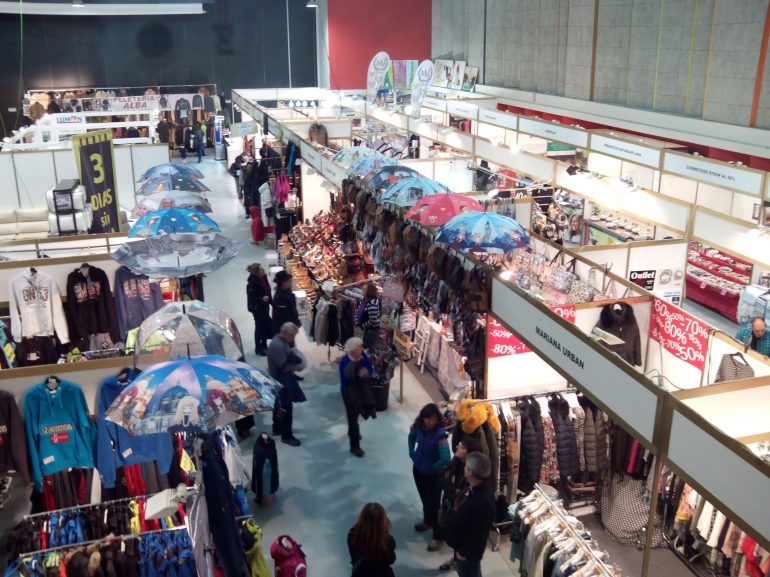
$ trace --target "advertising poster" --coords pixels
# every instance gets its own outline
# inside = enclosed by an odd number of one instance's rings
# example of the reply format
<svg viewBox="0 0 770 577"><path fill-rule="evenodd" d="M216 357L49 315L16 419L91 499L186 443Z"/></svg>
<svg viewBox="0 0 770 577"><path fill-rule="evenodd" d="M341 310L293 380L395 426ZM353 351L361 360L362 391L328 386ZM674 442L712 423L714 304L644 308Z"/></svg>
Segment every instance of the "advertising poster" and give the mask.
<svg viewBox="0 0 770 577"><path fill-rule="evenodd" d="M376 53L370 62L367 75L367 101L370 105L374 103L377 93L382 85L386 75L390 67L390 57L386 52L383 51Z"/></svg>
<svg viewBox="0 0 770 577"><path fill-rule="evenodd" d="M708 348L709 330L708 326L672 304L660 298L655 298L653 302L652 315L652 321L650 325L650 338L659 343L663 351L691 365L700 371L704 370Z"/></svg>
<svg viewBox="0 0 770 577"><path fill-rule="evenodd" d="M656 270L639 270L629 272L629 281L646 290L651 291L654 289L657 272Z"/></svg>
<svg viewBox="0 0 770 577"><path fill-rule="evenodd" d="M425 60L420 65L412 83L411 92L411 116L419 119L422 102L426 94L434 75L434 64L429 60Z"/></svg>
<svg viewBox="0 0 770 577"><path fill-rule="evenodd" d="M115 184L112 134L111 130L107 129L74 136L72 141L81 183L85 188L87 201L92 207L93 217L90 233L101 233L118 232L120 224L118 199Z"/></svg>
<svg viewBox="0 0 770 577"><path fill-rule="evenodd" d="M435 70L433 82L433 85L448 88L451 82L452 76L453 64L453 60L447 60L437 59L435 62Z"/></svg>
<svg viewBox="0 0 770 577"><path fill-rule="evenodd" d="M528 347L503 326L494 316L488 314L488 354L489 358L513 355L518 355L532 352L530 348ZM560 316L571 323L575 323L576 313L576 309L575 305L558 305L549 307Z"/></svg>
<svg viewBox="0 0 770 577"><path fill-rule="evenodd" d="M473 92L477 83L479 68L474 66L466 66L463 80L462 85L462 91Z"/></svg>

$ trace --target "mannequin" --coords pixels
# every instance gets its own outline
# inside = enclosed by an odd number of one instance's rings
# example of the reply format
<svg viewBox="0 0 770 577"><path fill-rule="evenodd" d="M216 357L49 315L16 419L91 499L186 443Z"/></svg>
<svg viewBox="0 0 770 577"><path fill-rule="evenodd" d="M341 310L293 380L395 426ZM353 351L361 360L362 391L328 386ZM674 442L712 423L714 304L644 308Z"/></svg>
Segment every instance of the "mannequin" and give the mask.
<svg viewBox="0 0 770 577"><path fill-rule="evenodd" d="M597 327L615 336L624 341L622 344L610 345L603 343L606 348L615 353L628 363L634 366L642 366L640 333L633 309L630 305L621 302L605 305L602 309Z"/></svg>

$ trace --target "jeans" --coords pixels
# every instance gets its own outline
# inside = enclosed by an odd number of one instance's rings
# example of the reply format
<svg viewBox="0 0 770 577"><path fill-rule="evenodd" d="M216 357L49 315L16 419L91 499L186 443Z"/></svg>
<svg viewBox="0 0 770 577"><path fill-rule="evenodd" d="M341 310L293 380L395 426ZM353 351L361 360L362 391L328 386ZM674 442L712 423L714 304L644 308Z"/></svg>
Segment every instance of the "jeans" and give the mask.
<svg viewBox="0 0 770 577"><path fill-rule="evenodd" d="M255 324L254 340L255 342L255 352L265 351L267 348L268 335L272 329L272 322L268 314L253 312L253 316Z"/></svg>
<svg viewBox="0 0 770 577"><path fill-rule="evenodd" d="M197 149L198 162L201 162L203 154L204 156L205 154L205 144L202 143L198 144Z"/></svg>
<svg viewBox="0 0 770 577"><path fill-rule="evenodd" d="M282 439L289 439L293 438L292 425L293 427L293 403L285 386L279 393L273 415L273 421L272 428L275 435L280 434Z"/></svg>
<svg viewBox="0 0 770 577"><path fill-rule="evenodd" d="M350 449L352 450L360 448L360 432L358 420L359 415L356 409L352 406L346 393L342 393L343 403L344 401L346 415L348 426L348 433L350 444Z"/></svg>
<svg viewBox="0 0 770 577"><path fill-rule="evenodd" d="M454 559L455 563L455 567L458 577L482 577L480 564L481 560L469 559L462 560L458 558L457 554L455 551Z"/></svg>
<svg viewBox="0 0 770 577"><path fill-rule="evenodd" d="M363 335L363 340L364 348L368 350L372 348L377 341L379 334L379 328L375 329L365 329Z"/></svg>
<svg viewBox="0 0 770 577"><path fill-rule="evenodd" d="M440 529L438 523L438 514L440 506L441 491L440 474L425 474L413 469L413 474L415 482L423 507L423 522L428 525L433 529L433 539L440 539Z"/></svg>

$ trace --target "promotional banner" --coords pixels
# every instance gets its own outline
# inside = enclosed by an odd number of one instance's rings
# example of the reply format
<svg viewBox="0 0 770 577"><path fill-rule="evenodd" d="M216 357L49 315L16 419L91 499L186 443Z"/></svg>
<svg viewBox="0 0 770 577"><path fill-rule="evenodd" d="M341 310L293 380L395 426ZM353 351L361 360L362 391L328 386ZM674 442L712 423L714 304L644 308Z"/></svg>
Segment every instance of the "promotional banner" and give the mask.
<svg viewBox="0 0 770 577"><path fill-rule="evenodd" d="M419 66L411 87L411 116L419 119L422 102L433 80L435 70L433 62L429 60L424 60Z"/></svg>
<svg viewBox="0 0 770 577"><path fill-rule="evenodd" d="M119 207L115 181L111 130L106 129L72 137L73 149L75 155L81 182L86 191L86 197L92 208L93 214L91 233L99 233L118 232L120 223L119 218Z"/></svg>
<svg viewBox="0 0 770 577"><path fill-rule="evenodd" d="M488 315L488 357L491 358L503 356L525 354L533 351L516 337L501 324L492 315ZM560 316L571 323L575 323L576 313L576 309L575 305L557 305L549 308Z"/></svg>
<svg viewBox="0 0 770 577"><path fill-rule="evenodd" d="M374 56L369 64L367 78L367 102L371 105L375 101L377 93L381 86L390 66L390 57L386 52L381 51Z"/></svg>
<svg viewBox="0 0 770 577"><path fill-rule="evenodd" d="M660 298L654 298L652 313L652 321L650 325L650 338L659 343L662 349L677 358L689 363L700 371L704 370L708 347L709 327L677 307Z"/></svg>

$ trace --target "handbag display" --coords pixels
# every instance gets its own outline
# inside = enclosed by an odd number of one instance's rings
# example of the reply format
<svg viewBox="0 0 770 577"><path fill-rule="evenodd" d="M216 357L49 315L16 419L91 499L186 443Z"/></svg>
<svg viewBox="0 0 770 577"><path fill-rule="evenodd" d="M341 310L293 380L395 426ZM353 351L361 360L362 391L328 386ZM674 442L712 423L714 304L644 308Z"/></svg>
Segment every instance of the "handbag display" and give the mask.
<svg viewBox="0 0 770 577"><path fill-rule="evenodd" d="M719 383L727 381L741 380L755 377L755 372L741 353L734 353L732 354L724 354L721 359L714 382Z"/></svg>
<svg viewBox="0 0 770 577"><path fill-rule="evenodd" d="M577 279L577 275L573 271L575 264L574 259L570 264L562 267L557 267L550 270L546 279L546 284L554 290L565 294L565 295L569 294L573 282Z"/></svg>
<svg viewBox="0 0 770 577"><path fill-rule="evenodd" d="M575 279L571 285L567 300L567 304L576 304L590 302L594 300L599 291L594 285L595 281L595 269L591 268L589 271L587 280Z"/></svg>

